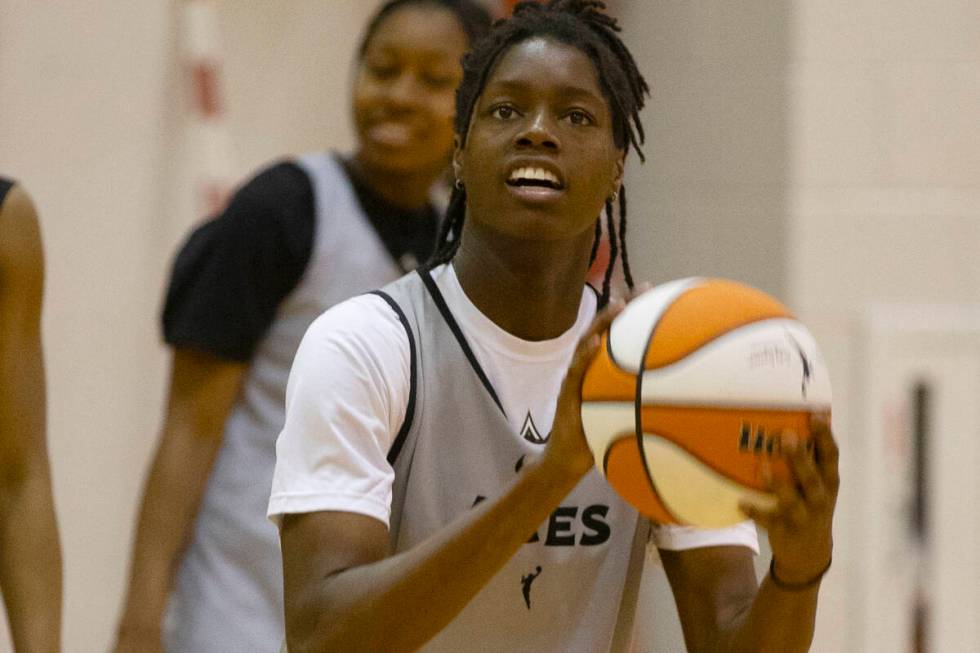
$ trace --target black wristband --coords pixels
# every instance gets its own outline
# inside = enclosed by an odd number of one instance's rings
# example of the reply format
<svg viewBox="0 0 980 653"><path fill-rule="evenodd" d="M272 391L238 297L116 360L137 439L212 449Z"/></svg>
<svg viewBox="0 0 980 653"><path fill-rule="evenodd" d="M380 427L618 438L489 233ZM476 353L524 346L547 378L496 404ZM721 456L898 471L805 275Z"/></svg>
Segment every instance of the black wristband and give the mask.
<svg viewBox="0 0 980 653"><path fill-rule="evenodd" d="M772 558L769 569L769 575L774 585L778 588L788 591L804 591L812 588L819 584L823 577L828 571L832 564L832 556L826 566L812 579L799 583L791 583L780 580L775 573L775 558Z"/></svg>

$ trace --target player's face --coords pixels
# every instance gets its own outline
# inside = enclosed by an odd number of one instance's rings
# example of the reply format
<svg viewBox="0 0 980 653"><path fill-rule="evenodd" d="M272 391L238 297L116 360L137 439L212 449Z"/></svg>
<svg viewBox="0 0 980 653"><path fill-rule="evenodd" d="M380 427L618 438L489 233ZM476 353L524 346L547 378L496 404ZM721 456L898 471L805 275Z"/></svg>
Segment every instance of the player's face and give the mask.
<svg viewBox="0 0 980 653"><path fill-rule="evenodd" d="M454 160L458 174L467 188L468 220L515 237L542 240L557 240L575 237L592 228L607 198L617 189L622 175L624 154L614 143L611 112L599 84L598 74L589 57L577 48L554 40L535 38L514 45L502 55L474 108L465 146L457 149Z"/></svg>
<svg viewBox="0 0 980 653"><path fill-rule="evenodd" d="M454 91L463 76L459 62L468 45L467 36L452 12L438 7L409 5L396 10L386 17L376 29L358 66L354 88L354 120L359 142L358 159L365 165L387 173L409 173L414 171L438 169L448 162L453 142Z"/></svg>

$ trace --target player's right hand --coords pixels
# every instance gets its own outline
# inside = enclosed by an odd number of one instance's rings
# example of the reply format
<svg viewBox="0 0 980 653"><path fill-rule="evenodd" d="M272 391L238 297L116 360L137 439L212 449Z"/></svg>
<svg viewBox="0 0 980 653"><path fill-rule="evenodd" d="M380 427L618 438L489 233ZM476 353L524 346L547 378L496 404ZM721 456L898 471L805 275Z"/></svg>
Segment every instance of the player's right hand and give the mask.
<svg viewBox="0 0 980 653"><path fill-rule="evenodd" d="M585 373L600 345L602 334L607 331L612 321L625 308L625 302L618 298L612 300L596 317L579 342L562 385L557 402L557 406L551 434L545 453L545 461L565 469L570 474L582 476L594 465L594 458L585 438L581 418L581 391Z"/></svg>

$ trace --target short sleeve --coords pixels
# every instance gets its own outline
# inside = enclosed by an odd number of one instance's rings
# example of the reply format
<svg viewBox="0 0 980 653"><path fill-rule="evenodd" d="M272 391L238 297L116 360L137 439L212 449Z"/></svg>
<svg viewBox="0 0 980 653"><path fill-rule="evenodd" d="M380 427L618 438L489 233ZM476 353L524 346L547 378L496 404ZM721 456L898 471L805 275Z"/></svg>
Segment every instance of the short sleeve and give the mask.
<svg viewBox="0 0 980 653"><path fill-rule="evenodd" d="M726 528L716 529L700 529L688 526L668 525L653 525L651 532L651 539L657 548L667 550L683 550L713 546L723 546L728 545L745 546L753 550L755 554L759 554L758 534L754 522L746 521Z"/></svg>
<svg viewBox="0 0 980 653"><path fill-rule="evenodd" d="M268 515L277 524L283 514L333 511L356 512L389 523L394 472L386 456L405 418L410 390L410 347L407 334L395 311L381 298L369 293L341 303L321 315L308 329L297 352L286 389L286 421L277 441L275 466Z"/></svg>
<svg viewBox="0 0 980 653"><path fill-rule="evenodd" d="M172 346L198 349L229 360L247 362L272 323L281 302L299 283L311 256L315 229L315 218L312 187L307 175L293 163L280 163L261 172L238 191L222 214L200 226L186 240L175 259L162 315L164 338Z"/></svg>

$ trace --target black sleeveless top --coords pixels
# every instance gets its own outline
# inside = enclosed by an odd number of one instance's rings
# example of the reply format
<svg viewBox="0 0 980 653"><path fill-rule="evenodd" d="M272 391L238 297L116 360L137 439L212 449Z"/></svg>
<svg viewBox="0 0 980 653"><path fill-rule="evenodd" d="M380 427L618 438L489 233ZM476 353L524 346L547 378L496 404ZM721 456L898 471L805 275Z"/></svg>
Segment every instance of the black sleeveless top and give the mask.
<svg viewBox="0 0 980 653"><path fill-rule="evenodd" d="M7 194L14 184L14 182L5 178L0 177L0 207L2 207L4 201Z"/></svg>

